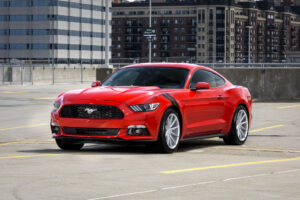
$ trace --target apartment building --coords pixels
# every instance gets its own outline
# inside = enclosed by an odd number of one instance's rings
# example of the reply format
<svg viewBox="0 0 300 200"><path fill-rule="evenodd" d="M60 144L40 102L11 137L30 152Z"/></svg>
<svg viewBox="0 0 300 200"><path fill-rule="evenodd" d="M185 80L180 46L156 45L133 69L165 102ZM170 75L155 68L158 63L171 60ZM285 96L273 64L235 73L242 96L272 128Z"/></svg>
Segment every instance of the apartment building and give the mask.
<svg viewBox="0 0 300 200"><path fill-rule="evenodd" d="M208 1L202 0L192 1L166 0L165 2L157 3L152 3L152 25L156 30L156 37L153 38L152 47L152 56L154 60L161 61L186 61L202 63L224 62L228 63L237 62L279 62L286 61L287 52L295 51L299 51L300 36L300 9L296 6L284 6L276 7L273 1L266 0L262 1L239 1L231 0L227 1L215 0ZM112 37L112 50L113 60L121 62L127 59L137 59L146 60L148 56L148 40L143 34L145 29L149 26L149 2L138 2L134 3L119 3L113 4Z"/></svg>
<svg viewBox="0 0 300 200"><path fill-rule="evenodd" d="M106 58L105 51L106 36L105 32L106 22L106 6L111 7L111 1L95 0L9 0L0 0L0 60L7 62L14 59L23 60L27 60L31 62L55 64L103 64ZM108 19L111 20L111 11L110 9ZM107 44L111 45L111 39L109 39ZM109 33L111 33L111 27L109 27ZM109 52L108 57L112 57ZM109 1L109 5L105 4Z"/></svg>

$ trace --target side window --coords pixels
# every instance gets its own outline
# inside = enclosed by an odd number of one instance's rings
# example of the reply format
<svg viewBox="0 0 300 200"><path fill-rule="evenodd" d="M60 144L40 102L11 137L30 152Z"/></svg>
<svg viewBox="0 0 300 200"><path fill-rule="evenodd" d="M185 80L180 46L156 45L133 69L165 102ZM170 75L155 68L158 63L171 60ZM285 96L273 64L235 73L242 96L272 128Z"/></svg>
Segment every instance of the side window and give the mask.
<svg viewBox="0 0 300 200"><path fill-rule="evenodd" d="M215 81L216 87L220 87L224 85L225 85L225 80L219 76L215 74L212 75L214 75L214 79Z"/></svg>
<svg viewBox="0 0 300 200"><path fill-rule="evenodd" d="M223 86L225 84L225 80L219 76L213 73L206 70L205 70L200 69L195 72L194 73L191 79L190 83L189 88L195 88L197 82L205 82L209 83L211 88Z"/></svg>

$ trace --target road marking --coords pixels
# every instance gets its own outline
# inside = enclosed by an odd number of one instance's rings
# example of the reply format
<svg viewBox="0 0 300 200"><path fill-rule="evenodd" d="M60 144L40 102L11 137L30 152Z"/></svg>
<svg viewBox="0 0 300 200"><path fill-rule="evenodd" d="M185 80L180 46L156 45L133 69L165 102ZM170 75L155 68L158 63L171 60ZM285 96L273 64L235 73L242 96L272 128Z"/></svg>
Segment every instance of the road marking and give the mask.
<svg viewBox="0 0 300 200"><path fill-rule="evenodd" d="M179 173L192 171L196 171L212 169L226 168L233 167L241 166L254 165L272 163L284 162L291 161L295 161L300 160L300 157L296 157L294 158L281 159L275 160L271 160L259 161L249 162L237 163L221 165L210 166L193 168L181 169L176 170L160 171L160 173L167 174Z"/></svg>
<svg viewBox="0 0 300 200"><path fill-rule="evenodd" d="M12 94L17 93L15 94L24 93L28 93L28 91L4 91L1 93Z"/></svg>
<svg viewBox="0 0 300 200"><path fill-rule="evenodd" d="M292 170L288 170L284 171L274 172L274 174L282 174L295 172L300 171L300 169L294 169Z"/></svg>
<svg viewBox="0 0 300 200"><path fill-rule="evenodd" d="M273 149L257 148L249 148L239 147L223 146L216 146L218 147L213 147L211 148L218 149L224 149L237 150L254 151L259 151L276 152L281 152L296 153L300 153L300 150L293 150L277 149Z"/></svg>
<svg viewBox="0 0 300 200"><path fill-rule="evenodd" d="M238 180L243 179L253 178L262 176L266 176L270 174L268 174L264 173L266 174L261 174L246 176L232 178L228 178L221 181L227 182L226 181Z"/></svg>
<svg viewBox="0 0 300 200"><path fill-rule="evenodd" d="M250 132L248 133L252 133L259 132L265 130L276 128L282 127L285 125L279 124L281 125L276 125L268 127L261 128L248 131Z"/></svg>
<svg viewBox="0 0 300 200"><path fill-rule="evenodd" d="M214 137L212 138L208 138L204 140L209 140L209 141L213 140L217 140L221 138L218 137Z"/></svg>
<svg viewBox="0 0 300 200"><path fill-rule="evenodd" d="M160 192L166 190L171 190L180 188L197 186L202 185L206 185L219 182L235 181L236 180L248 179L253 178L265 176L278 175L282 174L295 172L300 171L300 169L293 169L291 170L281 171L266 173L261 174L257 174L246 176L236 177L228 178L220 180L215 180L203 182L194 183L182 185L172 186L165 187L154 189L144 191L128 193L114 195L96 198L88 199L89 200L95 200L108 199L121 197L137 195L138 194L142 194L156 192Z"/></svg>
<svg viewBox="0 0 300 200"><path fill-rule="evenodd" d="M293 105L289 106L285 106L279 107L277 108L280 109L293 108L300 107L300 105Z"/></svg>
<svg viewBox="0 0 300 200"><path fill-rule="evenodd" d="M30 125L18 126L14 127L4 128L0 129L0 131L4 131L17 129L26 128L36 127L49 125L49 123L42 123L38 124L34 124Z"/></svg>
<svg viewBox="0 0 300 200"><path fill-rule="evenodd" d="M61 155L67 155L72 153L59 153L57 154L39 154L31 155L15 156L10 156L0 157L0 161L2 159L6 159L21 158L25 158L40 157L52 156Z"/></svg>
<svg viewBox="0 0 300 200"><path fill-rule="evenodd" d="M208 184L218 182L216 181L208 181L206 182L202 182L191 184L182 185L167 187L161 189L163 190L167 190L180 188L187 187L195 186L200 185Z"/></svg>
<svg viewBox="0 0 300 200"><path fill-rule="evenodd" d="M276 125L268 127L261 128L252 130L249 131L249 133L259 132L265 130L275 128L283 127L285 125L279 124L281 125ZM208 138L204 140L209 140L209 141L213 140L217 140L221 138L218 137L214 137L212 138Z"/></svg>
<svg viewBox="0 0 300 200"><path fill-rule="evenodd" d="M32 140L33 141L28 140L26 141L16 141L8 142L0 143L0 146L4 146L14 144L42 144L40 143L45 144L49 144L55 142L51 140L52 141L40 141Z"/></svg>
<svg viewBox="0 0 300 200"><path fill-rule="evenodd" d="M54 100L58 97L40 97L38 98L34 98L34 100Z"/></svg>
<svg viewBox="0 0 300 200"><path fill-rule="evenodd" d="M115 195L103 197L97 198L88 199L91 200L97 200L106 199L119 197L130 196L134 195L148 193L155 192L158 190L146 190L148 191L135 192L131 193L127 193Z"/></svg>

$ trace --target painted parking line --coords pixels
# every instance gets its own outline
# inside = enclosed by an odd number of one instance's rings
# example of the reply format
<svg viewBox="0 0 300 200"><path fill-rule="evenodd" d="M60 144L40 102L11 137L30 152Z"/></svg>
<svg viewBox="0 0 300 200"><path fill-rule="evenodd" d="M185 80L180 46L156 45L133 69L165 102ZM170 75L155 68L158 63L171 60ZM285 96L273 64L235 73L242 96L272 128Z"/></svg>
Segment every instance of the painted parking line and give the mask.
<svg viewBox="0 0 300 200"><path fill-rule="evenodd" d="M37 154L31 155L15 156L6 156L0 157L0 160L4 159L8 159L21 158L26 158L41 157L53 156L64 155L68 155L73 153L58 153L56 154Z"/></svg>
<svg viewBox="0 0 300 200"><path fill-rule="evenodd" d="M268 127L260 128L248 131L250 132L248 133L253 133L262 131L270 129L283 127L285 125L280 124L278 125L270 126Z"/></svg>
<svg viewBox="0 0 300 200"><path fill-rule="evenodd" d="M283 127L285 125L279 124L281 125L276 125L262 128L254 129L249 131L249 133L261 132L259 131L261 131L270 129ZM204 140L216 140L221 138L218 137L215 137L206 139Z"/></svg>
<svg viewBox="0 0 300 200"><path fill-rule="evenodd" d="M4 91L1 93L10 94L18 94L23 93L27 93L30 91Z"/></svg>
<svg viewBox="0 0 300 200"><path fill-rule="evenodd" d="M249 162L237 163L221 165L207 166L202 167L190 168L174 170L160 171L160 173L167 174L180 173L194 171L206 170L213 169L225 168L243 166L256 165L263 164L274 163L278 163L292 161L296 161L300 160L300 157L296 157L294 158L281 159L275 160L271 160L259 161Z"/></svg>
<svg viewBox="0 0 300 200"><path fill-rule="evenodd" d="M49 125L49 123L41 123L39 124L35 124L29 125L19 126L6 128L2 128L1 127L0 132L3 131L12 130L26 128L38 127L43 126Z"/></svg>
<svg viewBox="0 0 300 200"><path fill-rule="evenodd" d="M54 100L58 97L40 97L38 98L34 98L34 100Z"/></svg>
<svg viewBox="0 0 300 200"><path fill-rule="evenodd" d="M216 146L218 147L213 147L211 148L217 149L221 149L236 150L253 151L257 151L274 152L279 152L296 153L300 153L300 150L296 150L280 149L274 149L258 148L249 148L239 147L223 146Z"/></svg>
<svg viewBox="0 0 300 200"><path fill-rule="evenodd" d="M293 108L300 107L299 103L298 105L296 105L284 106L278 107L278 109L282 109Z"/></svg>
<svg viewBox="0 0 300 200"><path fill-rule="evenodd" d="M300 169L290 169L292 170L277 171L268 173L256 174L246 176L234 177L227 178L219 180L204 181L200 182L185 184L183 185L167 186L159 188L155 188L143 191L134 192L128 193L118 194L107 196L100 197L88 199L89 200L94 200L109 199L113 199L121 197L127 197L132 196L141 195L149 193L166 191L170 190L174 190L180 188L195 187L200 186L207 185L220 182L227 182L234 181L257 178L259 177L270 176L285 174L290 173L296 173L300 171ZM138 198L131 198L133 199L137 199ZM143 199L144 198L140 198L138 199Z"/></svg>
<svg viewBox="0 0 300 200"><path fill-rule="evenodd" d="M40 141L32 140L28 140L26 141L16 141L6 142L0 143L0 146L3 146L17 144L50 144L55 142L51 140L52 141Z"/></svg>

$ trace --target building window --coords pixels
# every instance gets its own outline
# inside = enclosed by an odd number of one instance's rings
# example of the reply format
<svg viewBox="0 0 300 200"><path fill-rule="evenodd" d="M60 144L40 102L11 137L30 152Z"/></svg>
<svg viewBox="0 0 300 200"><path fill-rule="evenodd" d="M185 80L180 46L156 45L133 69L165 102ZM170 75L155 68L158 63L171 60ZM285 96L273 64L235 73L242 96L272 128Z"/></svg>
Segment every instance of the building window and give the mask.
<svg viewBox="0 0 300 200"><path fill-rule="evenodd" d="M47 44L33 44L32 43L31 48L36 50L49 49L49 45Z"/></svg>
<svg viewBox="0 0 300 200"><path fill-rule="evenodd" d="M26 44L10 44L9 47L9 49L22 50L23 50L27 49L28 45Z"/></svg>
<svg viewBox="0 0 300 200"><path fill-rule="evenodd" d="M205 9L199 9L198 12L198 23L200 23L204 24L205 22Z"/></svg>

